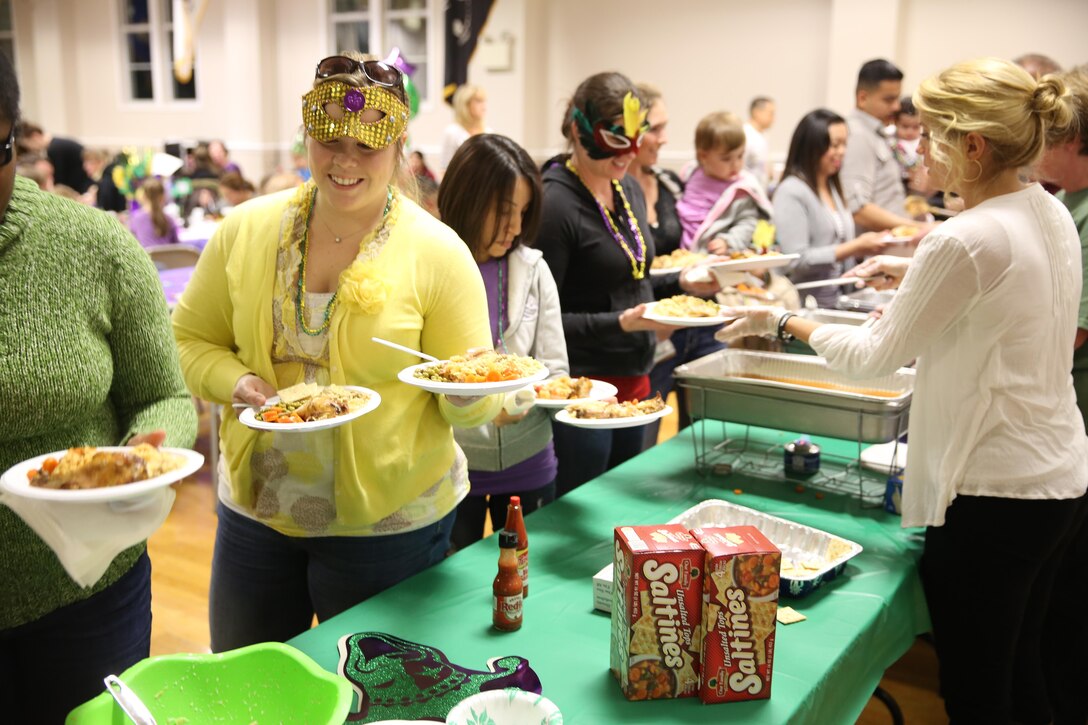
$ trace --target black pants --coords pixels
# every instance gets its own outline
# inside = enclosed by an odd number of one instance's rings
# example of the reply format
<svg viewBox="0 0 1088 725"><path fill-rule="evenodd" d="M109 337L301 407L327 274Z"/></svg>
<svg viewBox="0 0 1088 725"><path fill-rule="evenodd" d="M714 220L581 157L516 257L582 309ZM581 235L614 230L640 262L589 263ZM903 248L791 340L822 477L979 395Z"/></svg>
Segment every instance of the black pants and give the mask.
<svg viewBox="0 0 1088 725"><path fill-rule="evenodd" d="M542 487L518 493L490 495L468 495L457 507L457 515L451 536L452 550L456 551L466 547L482 538L486 514L490 511L492 528L498 532L505 524L510 497L514 495L520 495L523 515L526 515L555 500L555 482L553 481Z"/></svg>
<svg viewBox="0 0 1088 725"><path fill-rule="evenodd" d="M1060 559L1082 503L1081 499L1059 500L1032 500L961 496L948 508L944 527L928 527L920 571L932 622L940 670L941 690L952 725L1006 725L1013 722L1048 723L1049 710L1042 665L1041 636Z"/></svg>
<svg viewBox="0 0 1088 725"><path fill-rule="evenodd" d="M1088 721L1088 625L1085 608L1088 603L1088 496L1082 502L1078 518L1071 532L1068 545L1058 568L1043 633L1043 664L1053 716L1053 725L1085 725Z"/></svg>
<svg viewBox="0 0 1088 725"><path fill-rule="evenodd" d="M642 452L646 447L644 440L645 434L642 427L597 430L580 428L553 421L553 436L558 465L556 497L560 497Z"/></svg>

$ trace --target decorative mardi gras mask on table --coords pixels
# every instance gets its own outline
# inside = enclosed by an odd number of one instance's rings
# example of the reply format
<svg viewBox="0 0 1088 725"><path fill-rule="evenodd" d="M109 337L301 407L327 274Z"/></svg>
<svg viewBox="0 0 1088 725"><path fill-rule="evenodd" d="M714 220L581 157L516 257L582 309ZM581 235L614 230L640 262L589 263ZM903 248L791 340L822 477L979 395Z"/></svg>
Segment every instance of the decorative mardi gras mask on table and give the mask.
<svg viewBox="0 0 1088 725"><path fill-rule="evenodd" d="M588 155L593 159L601 159L626 154L639 149L644 135L650 128L646 122L647 110L642 110L639 99L629 91L623 100L623 126L613 124L610 119L601 118L591 103L587 103L585 114L575 106L572 114L578 129L579 138Z"/></svg>
<svg viewBox="0 0 1088 725"><path fill-rule="evenodd" d="M382 149L399 140L407 127L409 108L391 91L379 86L358 87L338 81L328 81L317 86L303 96L303 116L306 132L317 141L326 142L342 137L352 137L374 149ZM379 120L365 121L362 116L368 109L382 113Z"/></svg>

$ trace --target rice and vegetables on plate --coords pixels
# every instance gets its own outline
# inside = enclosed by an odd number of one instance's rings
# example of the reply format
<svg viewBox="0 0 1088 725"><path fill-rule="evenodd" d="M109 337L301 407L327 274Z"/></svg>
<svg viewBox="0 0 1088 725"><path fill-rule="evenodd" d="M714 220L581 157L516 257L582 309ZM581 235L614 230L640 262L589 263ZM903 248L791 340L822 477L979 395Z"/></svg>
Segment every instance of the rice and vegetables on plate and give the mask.
<svg viewBox="0 0 1088 725"><path fill-rule="evenodd" d="M350 413L364 406L371 399L367 394L336 385L322 386L312 383L301 383L279 391L279 401L260 408L256 413L256 418L262 422L288 424L309 422L334 418Z"/></svg>
<svg viewBox="0 0 1088 725"><path fill-rule="evenodd" d="M542 363L532 358L512 354L498 353L494 351L485 351L471 355L459 355L438 363L420 368L414 371L414 377L424 380L445 383L482 383L510 381L528 377L544 369Z"/></svg>

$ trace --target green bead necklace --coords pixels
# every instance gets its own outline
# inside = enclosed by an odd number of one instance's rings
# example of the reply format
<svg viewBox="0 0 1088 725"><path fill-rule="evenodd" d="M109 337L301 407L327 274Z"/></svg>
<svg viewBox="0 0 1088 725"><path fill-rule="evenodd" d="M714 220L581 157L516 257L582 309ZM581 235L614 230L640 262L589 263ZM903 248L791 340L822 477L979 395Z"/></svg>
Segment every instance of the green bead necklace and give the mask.
<svg viewBox="0 0 1088 725"><path fill-rule="evenodd" d="M309 318L305 310L305 278L310 224L316 200L317 192L316 188L311 196L304 223L304 229L301 244L302 250L296 292L296 316L298 327L304 334L313 337L319 336L327 331L338 295L339 289L335 291L326 306L323 317L322 324L316 328L310 328L305 321ZM391 209L393 198L393 189L390 185L387 189L387 200L379 226L384 223Z"/></svg>

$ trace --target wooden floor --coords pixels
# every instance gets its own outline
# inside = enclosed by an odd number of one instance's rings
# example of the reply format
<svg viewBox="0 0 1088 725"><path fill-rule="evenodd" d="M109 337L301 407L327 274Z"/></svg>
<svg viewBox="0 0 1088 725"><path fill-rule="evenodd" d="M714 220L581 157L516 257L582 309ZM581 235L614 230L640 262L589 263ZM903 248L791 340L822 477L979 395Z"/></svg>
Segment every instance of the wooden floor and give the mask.
<svg viewBox="0 0 1088 725"><path fill-rule="evenodd" d="M197 474L178 486L176 503L166 522L148 542L153 565L153 598L152 655L209 651L209 634L207 614L208 587L216 521L214 492L211 486L208 465ZM947 723L942 703L937 694L936 661L931 645L919 641L885 673L881 686L896 699L903 712L906 723L924 725ZM857 722L861 725L883 725L893 722L886 707L873 698ZM197 448L208 458L208 416L202 416ZM676 421L674 416L663 421L660 438L664 440L676 434ZM843 682L838 687L849 687L850 683Z"/></svg>

